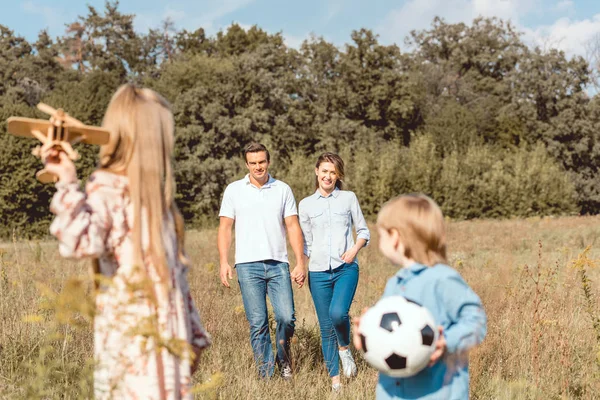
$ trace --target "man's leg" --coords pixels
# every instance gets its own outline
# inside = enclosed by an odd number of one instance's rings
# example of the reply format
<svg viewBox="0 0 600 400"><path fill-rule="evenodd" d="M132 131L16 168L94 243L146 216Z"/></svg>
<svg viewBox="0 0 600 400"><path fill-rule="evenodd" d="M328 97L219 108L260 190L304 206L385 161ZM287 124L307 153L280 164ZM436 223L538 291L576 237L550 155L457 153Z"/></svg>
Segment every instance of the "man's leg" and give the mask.
<svg viewBox="0 0 600 400"><path fill-rule="evenodd" d="M293 296L290 274L289 269L289 264L276 261L266 261L267 275L267 289L274 311L277 324L276 333L277 360L280 366L291 366L290 357L290 341L294 333L295 323L295 318Z"/></svg>
<svg viewBox="0 0 600 400"><path fill-rule="evenodd" d="M266 284L264 263L260 262L255 263L245 263L236 265L238 280L240 287L246 315L248 321L250 325L250 338L255 360L261 377L271 377L274 369L274 359L269 331L267 306L266 301L266 292L267 288Z"/></svg>

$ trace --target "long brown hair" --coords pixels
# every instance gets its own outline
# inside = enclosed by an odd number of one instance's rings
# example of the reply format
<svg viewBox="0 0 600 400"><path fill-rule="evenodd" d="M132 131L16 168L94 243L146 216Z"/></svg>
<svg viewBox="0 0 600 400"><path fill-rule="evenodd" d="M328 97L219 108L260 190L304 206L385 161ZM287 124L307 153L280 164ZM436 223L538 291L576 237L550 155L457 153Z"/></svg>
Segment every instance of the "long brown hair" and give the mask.
<svg viewBox="0 0 600 400"><path fill-rule="evenodd" d="M341 190L343 189L345 175L344 170L344 163L341 157L335 153L329 152L325 152L318 157L316 164L317 169L320 167L321 163L328 162L334 164L337 176L336 187ZM315 176L315 186L317 190L319 186L318 176Z"/></svg>
<svg viewBox="0 0 600 400"><path fill-rule="evenodd" d="M446 252L447 252L446 241L445 222L441 209L432 199L422 194L411 194L397 197L390 200L384 204L377 217L377 226L388 231L394 229L398 231L402 243L405 247L405 257L410 258L423 265L432 266L438 263L447 263Z"/></svg>
<svg viewBox="0 0 600 400"><path fill-rule="evenodd" d="M177 254L180 261L187 265L188 261L184 253L184 224L183 219L174 201L176 189L173 173L174 121L169 103L157 93L149 89L138 88L130 84L125 84L118 89L111 99L103 121L103 127L107 128L111 134L109 143L100 148L100 167L113 172L126 174L129 181L129 193L133 205L134 219L132 234L135 262L142 267L145 253L150 257L164 289L169 290L169 269L163 234L164 225L172 217L174 222L177 240ZM150 244L144 252L142 240L142 212L147 219L148 240Z"/></svg>

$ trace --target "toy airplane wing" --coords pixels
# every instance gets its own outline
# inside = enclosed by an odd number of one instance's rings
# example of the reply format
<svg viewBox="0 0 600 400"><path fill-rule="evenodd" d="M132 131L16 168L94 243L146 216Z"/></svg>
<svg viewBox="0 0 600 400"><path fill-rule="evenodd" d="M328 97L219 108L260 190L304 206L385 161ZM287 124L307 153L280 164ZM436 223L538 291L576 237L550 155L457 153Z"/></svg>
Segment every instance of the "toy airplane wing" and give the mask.
<svg viewBox="0 0 600 400"><path fill-rule="evenodd" d="M65 123L63 127L69 130L69 141L81 142L89 144L100 145L107 144L109 140L110 135L108 130L102 128L80 124ZM50 121L46 120L18 117L11 117L6 121L8 122L7 131L11 134L18 136L29 137L36 137L32 132L36 130L45 134L53 125Z"/></svg>

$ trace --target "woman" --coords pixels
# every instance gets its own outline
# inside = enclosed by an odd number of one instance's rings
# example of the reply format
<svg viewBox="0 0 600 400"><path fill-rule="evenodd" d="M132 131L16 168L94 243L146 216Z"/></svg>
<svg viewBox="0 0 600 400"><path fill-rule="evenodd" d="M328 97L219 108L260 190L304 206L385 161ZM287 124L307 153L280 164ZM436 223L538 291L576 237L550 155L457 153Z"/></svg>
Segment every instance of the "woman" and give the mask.
<svg viewBox="0 0 600 400"><path fill-rule="evenodd" d="M369 243L370 233L354 192L343 190L344 168L343 160L335 153L324 153L318 158L315 169L316 179L316 192L299 203L300 222L305 242L305 254L309 259L309 285L320 325L323 354L329 374L332 380L332 389L338 392L341 388L339 369L339 361L341 358L343 373L347 378L356 375L356 366L349 348L350 338L350 322L348 314L357 286L359 273L357 259L358 251ZM355 244L352 232L352 223L356 229L357 239Z"/></svg>

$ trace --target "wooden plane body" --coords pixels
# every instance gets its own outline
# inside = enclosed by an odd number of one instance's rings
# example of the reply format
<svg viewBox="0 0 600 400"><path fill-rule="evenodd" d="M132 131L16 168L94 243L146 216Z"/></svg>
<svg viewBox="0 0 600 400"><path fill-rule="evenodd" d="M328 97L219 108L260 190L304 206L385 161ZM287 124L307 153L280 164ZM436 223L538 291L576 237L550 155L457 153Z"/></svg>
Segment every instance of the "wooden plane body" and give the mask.
<svg viewBox="0 0 600 400"><path fill-rule="evenodd" d="M108 130L99 127L89 126L70 116L61 109L57 110L43 103L39 103L37 107L42 111L50 115L50 119L46 120L20 117L10 117L7 121L7 127L8 133L18 136L36 138L43 144L33 149L32 154L40 158L47 151L52 148L65 152L71 160L75 160L79 158L79 154L72 148L72 145L79 142L96 145L108 144L110 138L110 134ZM55 182L58 178L43 168L35 175L41 183L48 183Z"/></svg>

